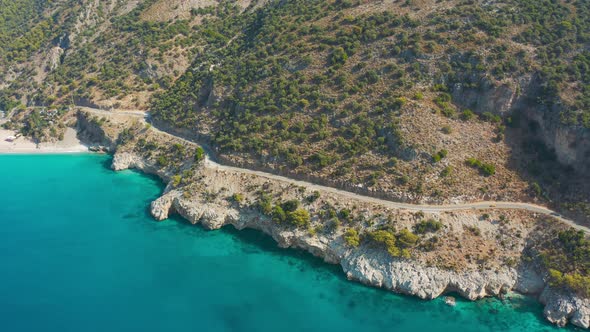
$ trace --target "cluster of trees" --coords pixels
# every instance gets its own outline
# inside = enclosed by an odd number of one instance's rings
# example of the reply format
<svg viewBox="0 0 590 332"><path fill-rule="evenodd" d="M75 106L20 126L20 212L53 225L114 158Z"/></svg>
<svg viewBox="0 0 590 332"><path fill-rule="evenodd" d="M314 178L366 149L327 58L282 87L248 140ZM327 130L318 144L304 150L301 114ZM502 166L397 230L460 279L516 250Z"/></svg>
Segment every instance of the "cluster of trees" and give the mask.
<svg viewBox="0 0 590 332"><path fill-rule="evenodd" d="M5 64L9 61L23 62L28 57L30 53L39 49L41 43L46 42L48 37L53 29L49 23L51 22L40 17L44 10L52 5L53 1L17 0L0 0L0 10L0 42L2 46L0 49L0 63Z"/></svg>
<svg viewBox="0 0 590 332"><path fill-rule="evenodd" d="M367 231L364 237L367 242L371 245L383 248L393 257L400 257L409 258L411 255L411 250L419 243L419 237L411 232L407 229L403 229L396 233L390 229L381 229L379 230Z"/></svg>
<svg viewBox="0 0 590 332"><path fill-rule="evenodd" d="M48 46L52 40L56 38L63 30L64 26L63 22L59 22L59 15L50 16L43 14L54 8L58 1L50 0L46 1L32 0L0 0L0 46L0 80L3 80L9 69L28 60L32 55ZM13 96L17 96L25 91L18 85L22 85L34 86L39 90L40 88L27 77L32 73L25 73L26 78L21 82L12 85L12 89L4 89L12 93ZM70 0L62 5L66 5L71 4L75 0Z"/></svg>
<svg viewBox="0 0 590 332"><path fill-rule="evenodd" d="M173 71L167 58L174 56L178 58L180 49L190 57L192 49L205 42L206 36L193 29L188 20L176 20L169 22L154 22L140 18L141 14L157 1L143 1L129 13L111 18L112 25L90 42L75 44L75 52L69 52L59 67L49 75L48 81L59 84L63 87L58 97L62 97L73 94L78 98L90 98L89 90L93 88L101 91L104 96L110 98L114 97L121 98L134 92L167 89L172 83L172 76L181 74ZM92 38L97 32L93 27L81 32L81 37ZM98 20L108 20L105 15Z"/></svg>
<svg viewBox="0 0 590 332"><path fill-rule="evenodd" d="M28 114L25 118L23 125L21 129L22 134L31 137L39 142L43 138L44 134L43 133L46 128L48 124L46 120L40 113L37 109Z"/></svg>
<svg viewBox="0 0 590 332"><path fill-rule="evenodd" d="M397 116L407 100L391 90L376 98L367 99L361 92L385 78L394 90L405 86L405 67L390 63L381 68L365 68L357 62L358 72L351 75L347 59L355 55L360 46L369 44L404 31L404 27L414 24L408 17L386 12L356 17L338 18L343 22L332 30L315 23L318 19L337 13L348 4L313 1L293 1L277 4L270 4L258 11L220 20L208 21L198 29L210 38L232 40L231 44L221 45L214 40L209 41L214 51L207 50L197 55L199 64L180 78L170 89L155 97L151 108L153 116L178 126L192 126L195 122L206 121L215 125L213 142L223 152L244 152L270 156L294 169L301 166L324 168L337 162L349 160L370 151L392 156L398 151L392 147L403 143L398 132ZM214 102L209 98L212 90L224 88L226 94ZM307 71L312 63L324 65L327 71ZM400 44L411 45L417 39L403 35ZM316 60L318 50L326 56L325 61ZM331 142L318 149L310 147L325 141ZM209 66L217 63L223 66Z"/></svg>
<svg viewBox="0 0 590 332"><path fill-rule="evenodd" d="M277 223L281 224L285 223L297 227L302 228L306 228L310 225L311 219L309 213L306 209L300 207L300 202L296 200L290 200L276 205L271 209L272 220Z"/></svg>
<svg viewBox="0 0 590 332"><path fill-rule="evenodd" d="M359 5L355 2L293 1L267 5L260 10L225 16L223 20L208 20L195 30L204 36L209 47L197 55L198 63L167 91L154 97L152 108L155 117L178 126L192 127L196 122L207 122L214 127L213 143L223 152L243 152L268 157L291 168L323 168L337 163L342 165L354 162L354 158L369 151L389 157L395 156L403 142L398 128L399 112L407 102L403 94L417 83L430 83L438 94L434 101L446 117L455 118L456 109L451 96L454 83L460 83L463 88L479 89L482 81L490 75L500 79L532 71L531 60L524 51L509 47L503 41L515 20L519 24L548 21L570 21L573 17L564 17L565 8L573 6L585 12L587 6L578 1L569 4L541 1L543 9L533 8L535 1L510 1L521 10L512 11L502 7L492 11L470 1L420 22L389 11L353 16L341 15L341 9ZM443 52L449 56L437 57L434 75L414 60L423 53ZM490 37L484 41L490 55L484 56L468 45L477 45L476 35L481 30ZM575 57L577 76L585 82L588 58L583 53ZM494 165L474 162L473 166L487 176L495 173ZM579 37L586 28L576 14L571 30ZM475 116L471 110L464 110L457 117L467 122ZM516 38L521 42L538 44L524 32ZM499 116L484 114L482 120L500 124ZM328 16L338 23L327 26L318 22ZM561 33L570 34L570 29L560 25ZM224 91L223 95L210 98L214 91ZM442 153L433 156L435 162L445 157ZM222 4L215 11L219 14L227 4ZM385 89L373 88L383 85ZM425 96L416 94L420 100Z"/></svg>
<svg viewBox="0 0 590 332"><path fill-rule="evenodd" d="M590 297L590 277L588 277L590 270L590 242L586 237L583 231L577 231L573 229L559 232L554 240L546 246L545 250L541 253L541 258L549 273L550 282L553 287L564 287L585 297Z"/></svg>
<svg viewBox="0 0 590 332"><path fill-rule="evenodd" d="M590 126L590 77L589 27L584 15L590 15L588 3L580 1L560 2L549 0L508 0L509 6L494 6L495 11L478 3L467 1L418 21L391 11L350 15L341 10L359 5L361 1L336 1L300 0L270 3L258 9L243 12L232 2L193 11L192 15L208 15L198 26L185 19L151 23L140 16L155 0L143 2L129 13L112 19L112 29L102 32L100 37L66 56L62 65L48 76L50 83L56 82L64 87L55 94L59 99L69 94L84 98L90 89L99 89L108 97L122 97L134 91L151 90L163 91L153 98L151 108L154 117L178 127L194 128L196 123L205 123L213 133L212 142L221 152L245 152L302 171L334 167L346 172L358 164L358 157L369 152L383 157L383 164L375 167L384 170L386 161L397 156L405 143L399 129L400 113L407 109L409 90L415 101L423 100L422 86L431 86L442 115L467 121L474 117L473 111L465 110L458 114L452 96L457 82L465 89L479 89L488 78L503 79L540 69L541 86L545 88L540 102L548 105L557 101L567 86L574 86L575 105L564 104L562 118L565 122ZM57 31L35 29L52 20L69 21L63 17L41 18L40 13L55 1L22 0L11 2L3 0L0 18L0 41L24 43L26 45L0 49L0 59L9 50L33 50L56 35ZM159 71L165 64L164 57L177 48L194 50L195 63L174 83ZM535 58L504 41L509 36L540 51ZM474 162L485 176L495 173L494 165ZM100 60L101 49L115 49L104 64ZM486 113L482 119L500 124L501 118ZM34 24L19 28L9 16ZM376 183L375 177L364 174L361 181L368 185ZM433 156L435 162L446 156L443 149ZM83 36L92 36L94 31L82 31ZM524 29L509 29L515 23ZM485 56L477 50L485 46ZM488 38L478 38L483 31Z"/></svg>
<svg viewBox="0 0 590 332"><path fill-rule="evenodd" d="M13 98L11 97L11 93L3 90L4 91L0 91L0 111L7 112L9 112L14 108L20 105L20 103Z"/></svg>
<svg viewBox="0 0 590 332"><path fill-rule="evenodd" d="M541 73L545 81L544 102L551 105L557 102L560 94L568 83L578 83L582 85L575 104L567 106L561 118L567 123L576 124L582 124L589 128L587 120L589 110L587 102L590 95L587 88L590 82L588 78L588 54L587 47L590 42L590 22L584 18L590 16L590 4L586 1L575 1L569 4L547 0L538 1L526 0L519 5L524 8L519 19L528 24L528 28L524 30L517 40L523 42L529 43L535 46L542 66ZM566 93L572 94L573 90Z"/></svg>

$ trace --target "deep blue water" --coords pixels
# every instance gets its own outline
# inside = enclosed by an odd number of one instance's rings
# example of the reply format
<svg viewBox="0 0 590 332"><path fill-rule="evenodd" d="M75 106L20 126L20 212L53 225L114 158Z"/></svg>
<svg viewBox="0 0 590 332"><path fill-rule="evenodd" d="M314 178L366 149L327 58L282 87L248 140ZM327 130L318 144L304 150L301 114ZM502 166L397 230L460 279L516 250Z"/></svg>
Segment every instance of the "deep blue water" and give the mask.
<svg viewBox="0 0 590 332"><path fill-rule="evenodd" d="M108 169L109 157L93 155L60 155L32 156L15 155L0 157L0 331L321 331L552 331L557 329L545 323L541 315L542 307L529 299L516 300L505 304L493 299L476 302L459 301L455 308L445 305L442 300L422 301L346 281L338 267L325 264L298 251L278 249L271 239L254 231L237 231L230 229L210 232L175 219L159 223L153 221L147 212L148 205L163 189L157 180L130 171L115 173Z"/></svg>

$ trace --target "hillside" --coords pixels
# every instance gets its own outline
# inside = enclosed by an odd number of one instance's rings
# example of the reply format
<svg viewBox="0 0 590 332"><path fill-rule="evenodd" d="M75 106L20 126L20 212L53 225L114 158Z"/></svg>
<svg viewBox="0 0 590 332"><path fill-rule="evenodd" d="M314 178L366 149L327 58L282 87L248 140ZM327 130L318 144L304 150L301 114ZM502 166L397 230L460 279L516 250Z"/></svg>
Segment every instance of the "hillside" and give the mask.
<svg viewBox="0 0 590 332"><path fill-rule="evenodd" d="M72 103L119 109L149 109L160 125L209 142L226 162L271 170L397 200L432 202L470 201L479 199L548 200L581 218L590 213L588 181L576 180L588 173L590 123L588 78L589 50L588 3L521 0L489 1L243 1L54 1L21 1L3 14L1 38L11 45L2 53L0 105L5 110L18 104L63 107ZM60 130L24 130L43 141L59 135ZM32 127L47 127L47 121L34 120ZM27 116L15 116L19 124Z"/></svg>
<svg viewBox="0 0 590 332"><path fill-rule="evenodd" d="M546 206L587 227L590 219L590 2L579 0L241 0L237 1L215 0L0 0L0 116L0 123L40 142L61 140L68 126L78 128L80 137L112 150L124 168L135 167L160 175L169 185L153 214L164 216L176 210L190 220L218 228L225 224L262 229L288 246L302 247L330 261L362 263L366 252L377 252L386 264L398 261L451 272L448 283L431 294L442 294L460 273L484 270L506 274L511 289L522 287L521 268L540 272L541 285L576 299L578 318L558 317L553 320L561 325L572 319L584 327L589 306L589 241L583 232L574 232L552 221L550 209L543 218L532 211L507 212L500 209L424 214L357 202L328 190L316 193L292 186L293 178L369 196L417 204L455 204L484 201L526 202ZM289 181L244 176L241 172L220 173L201 164L206 154L221 164L288 176ZM486 278L479 280L492 290L471 297L500 294L505 288L487 284ZM473 295L470 284L460 290ZM84 106L88 113L78 112L74 106ZM347 272L359 267L342 265ZM562 303L551 298L552 307Z"/></svg>
<svg viewBox="0 0 590 332"><path fill-rule="evenodd" d="M292 1L271 4L260 10L209 22L200 28L207 37L206 46L197 54L191 70L184 75L170 89L154 97L151 110L155 118L169 126L206 139L231 163L269 169L397 199L416 201L474 200L483 198L528 200L546 197L561 202L572 202L582 208L589 192L584 182L573 181L567 168L572 166L580 176L588 172L588 109L587 105L588 27L581 18L590 10L585 2L563 3L529 1L479 2L446 1L376 2L345 2ZM478 170L479 164L487 165L489 170ZM473 159L475 167L465 164Z"/></svg>
<svg viewBox="0 0 590 332"><path fill-rule="evenodd" d="M119 109L149 109L159 125L208 142L226 162L260 168L404 201L443 202L495 199L550 202L582 218L590 213L588 181L577 181L588 173L590 150L589 63L589 4L583 1L565 2L521 0L489 1L257 1L18 1L2 14L0 39L9 45L0 55L0 106L7 111L19 104L62 108L73 103ZM25 122L24 132L42 141L59 137L59 129L46 130L52 122L15 113L13 127Z"/></svg>

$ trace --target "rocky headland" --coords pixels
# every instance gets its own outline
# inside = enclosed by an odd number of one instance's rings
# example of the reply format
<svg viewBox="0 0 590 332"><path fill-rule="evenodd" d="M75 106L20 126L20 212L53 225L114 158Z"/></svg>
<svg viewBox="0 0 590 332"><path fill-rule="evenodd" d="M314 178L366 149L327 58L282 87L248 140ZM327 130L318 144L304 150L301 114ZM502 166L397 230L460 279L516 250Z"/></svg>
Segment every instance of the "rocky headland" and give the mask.
<svg viewBox="0 0 590 332"><path fill-rule="evenodd" d="M158 220L166 220L170 213L177 213L193 224L201 224L204 228L212 230L231 225L240 230L246 228L256 229L269 235L283 248L299 248L321 258L328 263L340 265L348 279L357 281L367 285L384 288L396 292L419 297L423 299L433 299L448 293L457 293L466 299L475 300L490 296L500 296L511 291L537 296L545 306L544 314L550 322L563 326L570 322L575 325L586 328L590 327L590 301L552 289L545 282L542 276L532 266L506 267L481 271L475 270L457 271L439 268L421 260L401 258L392 258L387 252L366 246L351 248L343 241L344 231L337 231L327 234L310 234L307 230L289 229L273 223L270 217L252 209L215 202L207 202L199 198L186 195L182 190L169 189L166 193L151 204L151 214ZM164 179L169 177L137 155L116 152L113 162L113 169L120 170L132 168L159 175ZM469 220L471 216L466 214L453 218L455 224L462 219Z"/></svg>
<svg viewBox="0 0 590 332"><path fill-rule="evenodd" d="M548 236L568 227L552 219L526 211L493 209L429 213L389 208L375 203L354 201L345 196L253 174L233 172L217 167L204 158L195 158L193 154L198 145L161 132L145 124L137 123L131 124L116 120L97 121L87 114L79 114L79 128L81 135L109 148L114 154L112 165L113 170L136 169L159 176L167 185L163 195L151 204L151 213L156 220L166 220L171 213L178 214L190 222L212 230L231 225L240 230L246 228L256 229L270 235L282 248L297 248L308 252L331 264L339 264L348 279L425 299L433 299L445 294L454 293L472 301L490 296L502 297L509 292L516 292L537 297L545 305L544 314L549 321L560 326L571 324L585 328L590 327L590 300L563 289L551 286L545 271L531 258L531 253L542 249L543 240ZM403 255L393 255L380 244L371 240L371 232L381 229L402 230L413 230L426 220L434 220L441 226L435 231L417 232L418 238ZM274 213L264 210L262 200L273 206L295 201L310 215L304 227L276 220Z"/></svg>

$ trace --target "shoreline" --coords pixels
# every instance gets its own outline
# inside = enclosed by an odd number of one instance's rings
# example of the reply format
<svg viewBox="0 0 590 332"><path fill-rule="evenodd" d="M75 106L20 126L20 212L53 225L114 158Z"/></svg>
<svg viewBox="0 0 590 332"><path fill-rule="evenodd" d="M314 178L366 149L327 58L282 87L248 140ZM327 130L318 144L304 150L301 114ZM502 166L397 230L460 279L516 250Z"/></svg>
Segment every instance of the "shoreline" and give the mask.
<svg viewBox="0 0 590 332"><path fill-rule="evenodd" d="M590 301L550 287L543 278L533 267L523 263L512 267L503 265L495 269L469 268L460 271L442 269L430 264L426 256L414 259L392 258L386 251L377 251L366 245L352 247L345 242L345 229L341 227L328 232L312 233L307 229L285 227L273 222L270 217L251 207L256 198L254 188L263 188L268 192L280 193L281 200L295 199L302 200L310 195L315 186L305 186L306 190L296 190L297 186L281 178L262 176L252 173L235 172L233 168L221 169L205 162L197 168L200 173L199 180L180 187L173 185L174 169L159 166L156 160L135 151L133 141L127 146L121 146L115 139L121 126L106 129L79 116L78 127L85 141L107 146L113 154L111 169L116 170L133 169L159 177L166 186L161 196L151 203L149 211L156 220L166 220L171 213L179 215L192 224L201 224L205 229L212 230L231 224L237 230L248 228L270 235L281 248L298 248L320 258L326 263L340 265L347 279L370 286L425 299L432 299L448 294L456 294L471 301L487 297L499 297L508 292L536 297L544 306L543 314L549 322L561 326L570 324L585 328L590 325ZM307 208L314 216L327 204L340 208L348 207L378 214L382 212L395 214L398 226L409 228L416 223L413 214L405 209L383 206L376 202L347 200L347 195L322 188L320 200L308 204ZM460 234L466 226L476 226L483 231L476 238L482 243L497 241L492 235L502 227L501 223L484 223L469 210L448 213L440 212L428 212L428 216L435 216ZM167 144L180 142L192 147L197 144L163 132L142 130L141 134ZM525 244L520 236L508 236L508 241L513 241L512 250L520 256ZM519 224L512 223L510 235L521 229L525 235L533 230L523 222ZM503 211L511 221L519 221L519 212ZM228 199L233 194L243 195L240 201ZM204 192L224 193L220 196L200 195ZM499 218L500 211L492 211L492 217ZM193 162L184 160L182 165L191 166ZM464 243L466 250L471 247Z"/></svg>
<svg viewBox="0 0 590 332"><path fill-rule="evenodd" d="M191 224L200 224L205 230L214 230L230 225L239 231L246 228L259 231L271 237L280 248L288 248L299 249L321 259L328 264L339 265L348 280L400 294L416 297L423 300L431 300L449 295L458 296L466 300L475 301L490 297L501 298L506 294L536 298L544 307L542 313L549 322L561 327L570 325L587 329L590 321L590 305L586 299L579 298L574 294L551 288L533 266L523 263L513 267L505 266L496 270L475 270L455 271L442 269L438 267L422 264L417 260L392 257L386 252L376 251L369 246L350 247L344 242L343 231L335 231L330 234L311 234L305 230L282 227L273 222L266 216L241 204L229 204L223 199L212 201L203 200L198 197L184 195L184 190L176 188L171 184L170 174L150 161L134 153L117 151L113 157L111 168L116 171L133 169L159 177L167 186L162 195L150 204L150 212L157 221L167 220L170 214L176 214ZM215 187L214 182L221 183L230 176L229 172L208 169L205 165L201 169L205 172L201 178L202 185L210 189ZM338 199L337 195L322 193L322 199Z"/></svg>
<svg viewBox="0 0 590 332"><path fill-rule="evenodd" d="M7 141L6 139L11 136L15 136L16 132L12 130L0 129L0 155L5 154L73 154L89 152L89 148L78 139L76 130L72 128L67 128L62 141L51 143L43 143L37 144L25 137L20 137L11 142Z"/></svg>

